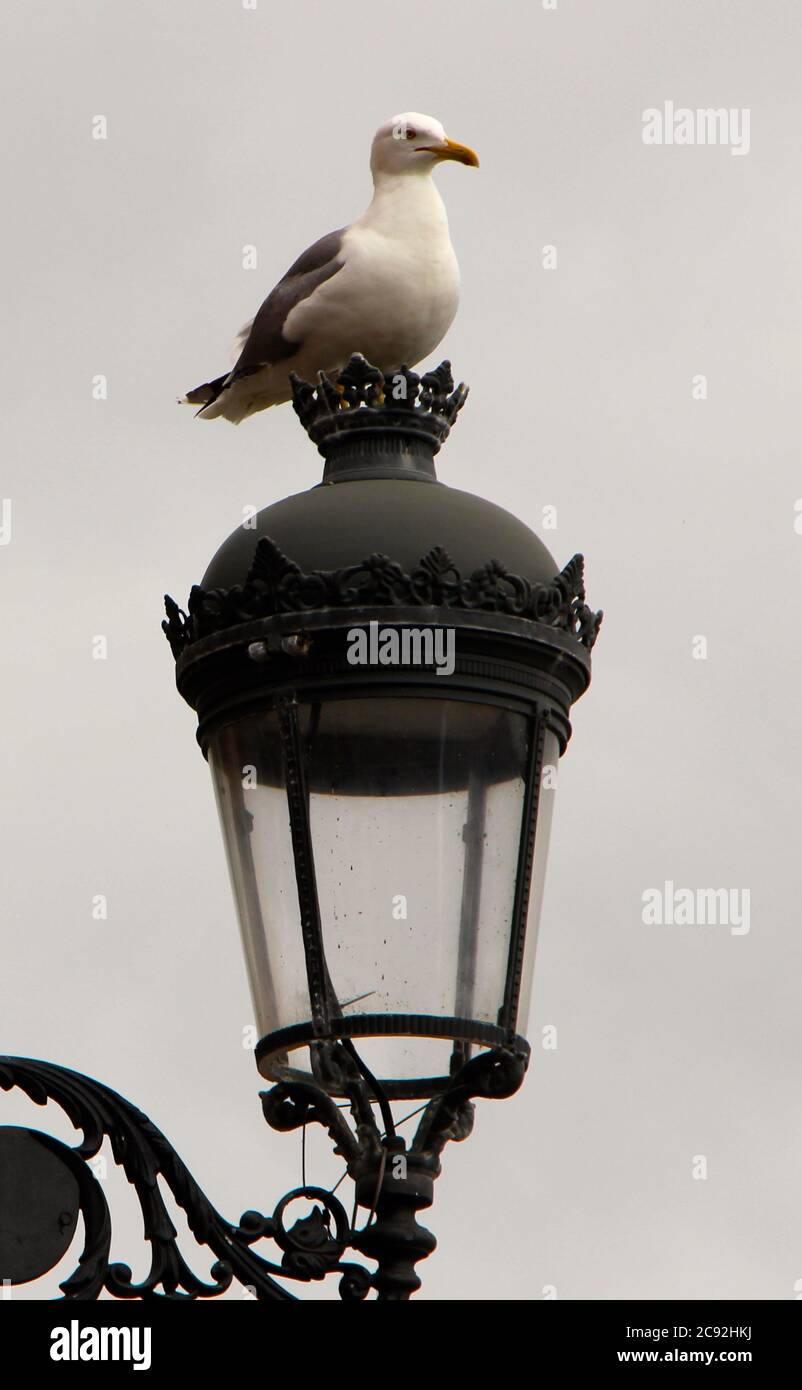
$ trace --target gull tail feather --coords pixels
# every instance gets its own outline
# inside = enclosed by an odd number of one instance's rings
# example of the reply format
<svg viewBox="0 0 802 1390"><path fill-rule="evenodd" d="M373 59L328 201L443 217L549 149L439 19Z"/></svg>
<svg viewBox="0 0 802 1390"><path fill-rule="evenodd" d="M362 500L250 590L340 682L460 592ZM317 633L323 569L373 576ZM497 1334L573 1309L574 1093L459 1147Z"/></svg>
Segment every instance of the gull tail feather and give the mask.
<svg viewBox="0 0 802 1390"><path fill-rule="evenodd" d="M195 405L203 407L214 401L220 393L224 384L227 380L229 374L227 373L210 382L205 383L189 391L183 396L178 398L178 403Z"/></svg>

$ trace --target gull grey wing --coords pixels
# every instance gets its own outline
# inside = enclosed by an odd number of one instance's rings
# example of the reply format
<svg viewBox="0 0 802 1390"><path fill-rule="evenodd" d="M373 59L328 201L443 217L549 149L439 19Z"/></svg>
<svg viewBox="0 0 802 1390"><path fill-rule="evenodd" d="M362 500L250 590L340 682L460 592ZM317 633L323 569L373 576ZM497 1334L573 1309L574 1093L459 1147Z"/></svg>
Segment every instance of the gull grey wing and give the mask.
<svg viewBox="0 0 802 1390"><path fill-rule="evenodd" d="M232 367L238 361L242 351L250 335L253 325L253 319L250 319L238 332L230 350L229 360Z"/></svg>
<svg viewBox="0 0 802 1390"><path fill-rule="evenodd" d="M258 311L243 349L228 379L229 382L292 356L301 345L288 341L283 334L283 326L292 309L299 303L310 296L318 286L334 276L343 266L342 246L345 229L340 229L319 239L298 258L271 292Z"/></svg>

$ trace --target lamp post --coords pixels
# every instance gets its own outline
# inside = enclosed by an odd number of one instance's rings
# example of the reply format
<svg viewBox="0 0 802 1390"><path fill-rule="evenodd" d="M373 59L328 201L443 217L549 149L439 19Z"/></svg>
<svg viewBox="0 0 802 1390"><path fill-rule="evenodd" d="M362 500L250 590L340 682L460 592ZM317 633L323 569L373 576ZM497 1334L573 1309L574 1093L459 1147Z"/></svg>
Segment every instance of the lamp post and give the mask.
<svg viewBox="0 0 802 1390"><path fill-rule="evenodd" d="M294 408L325 461L322 484L268 507L221 546L183 611L168 597L165 630L175 657L178 690L199 716L197 737L212 772L258 1028L257 1066L272 1088L262 1095L265 1118L279 1131L322 1122L346 1162L365 1221L353 1228L333 1194L307 1188L314 1214L288 1228L289 1193L269 1219L250 1212L235 1229L215 1215L198 1220L219 1258L219 1277L254 1278L252 1243L271 1236L283 1250L282 1266L264 1264L255 1284L260 1297L286 1296L271 1275L313 1279L338 1269L342 1296L406 1299L420 1286L415 1264L435 1247L416 1215L430 1204L443 1146L470 1133L474 1097L508 1097L523 1080L529 1053L525 1035L558 760L570 738L569 709L590 683L590 653L601 618L585 605L581 556L560 572L538 537L495 505L437 482L434 460L468 394L452 382L448 363L422 377L404 368L388 379L356 355L336 381L293 382ZM395 1128L393 1101L426 1103L414 1140L406 1144ZM9 1060L0 1082L30 1088L31 1074ZM378 1264L374 1271L342 1261L349 1247ZM125 1297L125 1276L104 1271L105 1286Z"/></svg>

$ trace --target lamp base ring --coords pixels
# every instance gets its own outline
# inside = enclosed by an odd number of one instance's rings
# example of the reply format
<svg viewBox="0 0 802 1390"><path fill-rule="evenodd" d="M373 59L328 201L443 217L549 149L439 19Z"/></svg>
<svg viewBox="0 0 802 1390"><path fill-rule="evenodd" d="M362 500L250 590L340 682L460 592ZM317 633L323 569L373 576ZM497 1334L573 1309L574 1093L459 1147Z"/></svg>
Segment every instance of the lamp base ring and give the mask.
<svg viewBox="0 0 802 1390"><path fill-rule="evenodd" d="M529 1057L530 1047L525 1039L499 1026L482 1021L441 1015L361 1014L331 1020L324 1032L311 1021L284 1028L263 1036L254 1049L259 1074L269 1081L312 1080L319 1086L321 1081L306 1070L292 1067L289 1053L316 1042L338 1041L343 1038L402 1036L449 1040L465 1045L455 1065L462 1065L470 1054L470 1048L508 1048ZM378 1078L382 1089L390 1100L432 1099L445 1091L452 1080L452 1074L416 1078ZM344 1091L330 1088L328 1094L345 1099Z"/></svg>

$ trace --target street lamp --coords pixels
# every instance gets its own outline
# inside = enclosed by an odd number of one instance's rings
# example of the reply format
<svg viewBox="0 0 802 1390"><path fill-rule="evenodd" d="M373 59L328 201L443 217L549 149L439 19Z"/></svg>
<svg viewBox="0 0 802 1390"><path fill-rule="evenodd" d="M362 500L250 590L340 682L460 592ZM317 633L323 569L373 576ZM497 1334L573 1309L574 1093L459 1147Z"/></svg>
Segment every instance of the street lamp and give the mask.
<svg viewBox="0 0 802 1390"><path fill-rule="evenodd" d="M356 355L335 381L293 382L294 408L325 461L322 483L268 507L238 527L217 552L183 612L169 597L164 628L175 656L178 690L198 714L198 741L210 764L242 936L258 1031L256 1065L273 1087L262 1096L265 1116L277 1130L322 1122L346 1162L367 1221L354 1230L333 1195L313 1189L316 1214L285 1228L290 1193L271 1218L244 1217L228 1244L272 1235L285 1253L279 1272L306 1279L339 1269L343 1296L404 1299L420 1285L414 1264L435 1246L415 1215L430 1203L444 1143L470 1133L474 1098L512 1095L522 1081L529 1053L526 1029L558 760L570 738L569 709L590 683L590 653L601 618L585 605L581 556L560 571L539 538L505 510L437 481L434 460L468 394L453 383L448 363L421 377L405 368L387 378ZM392 1101L426 1101L415 1137L407 1145L397 1132ZM341 1261L348 1247L378 1262L373 1272Z"/></svg>
<svg viewBox="0 0 802 1390"><path fill-rule="evenodd" d="M558 758L569 738L569 705L586 689L597 621L583 603L580 558L559 574L543 543L521 523L495 505L437 482L433 460L467 394L454 388L447 365L421 379L405 371L391 384L356 357L333 386L295 383L295 407L326 462L322 484L267 508L222 544L183 617L171 602L166 630L176 655L178 688L199 714L198 738L212 770L260 1036L256 1054L261 1074L271 1080L306 1077L339 1096L338 1079L321 1071L319 1042L359 1037L361 1054L389 1099L432 1098L479 1048L500 1047L528 1053L524 1037Z"/></svg>

